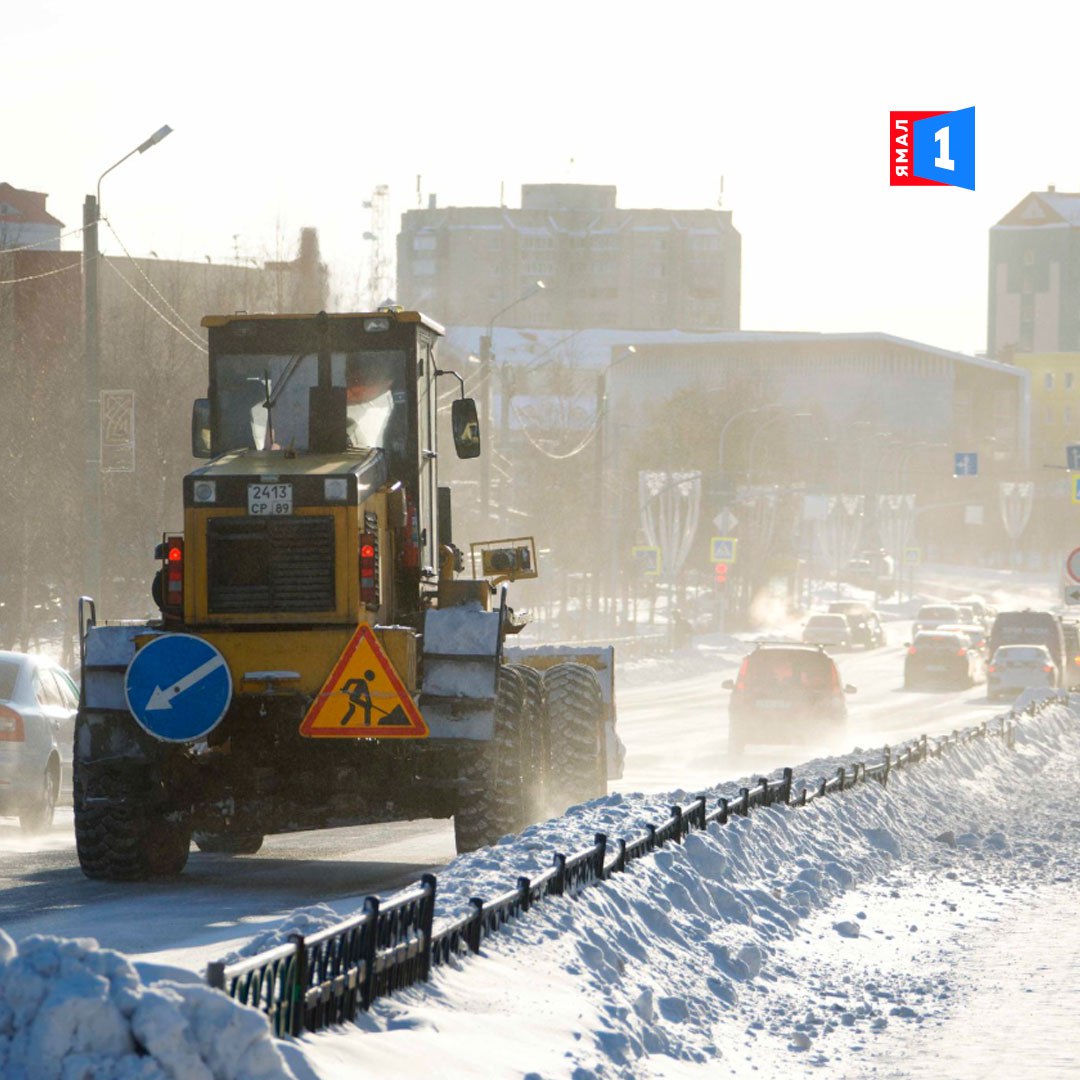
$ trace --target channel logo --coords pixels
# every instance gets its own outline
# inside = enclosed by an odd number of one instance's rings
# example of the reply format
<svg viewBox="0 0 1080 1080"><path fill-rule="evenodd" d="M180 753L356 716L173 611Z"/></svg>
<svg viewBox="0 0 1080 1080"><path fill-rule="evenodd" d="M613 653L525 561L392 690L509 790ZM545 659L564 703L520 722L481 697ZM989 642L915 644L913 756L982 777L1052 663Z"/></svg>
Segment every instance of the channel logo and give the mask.
<svg viewBox="0 0 1080 1080"><path fill-rule="evenodd" d="M890 111L890 186L952 186L975 190L975 107L954 111Z"/></svg>

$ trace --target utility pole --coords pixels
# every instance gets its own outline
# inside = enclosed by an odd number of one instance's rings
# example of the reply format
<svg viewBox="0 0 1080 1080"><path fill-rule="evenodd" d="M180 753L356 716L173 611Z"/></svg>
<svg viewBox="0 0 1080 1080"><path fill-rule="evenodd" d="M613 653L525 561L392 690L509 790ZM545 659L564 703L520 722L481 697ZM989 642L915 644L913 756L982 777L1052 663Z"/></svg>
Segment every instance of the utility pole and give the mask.
<svg viewBox="0 0 1080 1080"><path fill-rule="evenodd" d="M101 565L100 408L99 361L98 272L99 251L98 244L99 205L96 196L87 194L83 209L84 243L83 255L85 340L84 379L86 405L85 416L84 529L83 544L83 594L100 601Z"/></svg>
<svg viewBox="0 0 1080 1080"><path fill-rule="evenodd" d="M483 424L488 429L487 444L480 457L481 473L480 480L482 509L485 531L489 525L491 514L491 459L495 440L491 439L492 421L492 387L493 375L492 336L490 332L481 336L479 344L480 360L480 375L483 405Z"/></svg>

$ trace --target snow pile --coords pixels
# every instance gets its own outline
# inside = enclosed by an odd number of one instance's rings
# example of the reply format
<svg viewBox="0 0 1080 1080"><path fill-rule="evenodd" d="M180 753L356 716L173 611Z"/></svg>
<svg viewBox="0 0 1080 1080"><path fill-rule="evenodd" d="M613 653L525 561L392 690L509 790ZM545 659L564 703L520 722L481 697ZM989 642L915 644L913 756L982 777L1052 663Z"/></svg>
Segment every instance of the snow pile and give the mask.
<svg viewBox="0 0 1080 1080"><path fill-rule="evenodd" d="M721 1062L734 1075L796 1075L798 1069L865 1061L870 1041L942 1020L957 989L948 940L963 919L997 919L1009 904L1030 896L1034 881L1072 881L1080 868L1076 770L1080 741L1075 712L1058 705L1022 727L1012 753L997 739L979 740L910 770L894 771L887 789L873 782L800 809L776 806L691 835L572 900L549 900L484 943L486 958L435 972L431 985L378 1001L357 1023L365 1033L346 1074L373 1077L388 1068L391 1044L403 1075L421 1075L420 1063L438 1055L451 1075L467 1074L475 1044L466 1033L482 1030L491 1067L577 1077L707 1074ZM499 877L502 889L518 874L547 865L553 839L576 840L591 826L611 828L617 811L624 826L649 817L646 802L614 795L504 843L458 859L438 877L444 903L451 907ZM324 1077L330 1059L340 1065L347 1041L317 1034L304 1039L305 1058ZM560 1027L558 1054L541 1069L535 1047Z"/></svg>
<svg viewBox="0 0 1080 1080"><path fill-rule="evenodd" d="M274 1080L294 1077L272 1039L266 1019L259 1012L242 1006L201 984L160 981L144 984L136 967L119 952L100 949L95 941L32 936L18 946L0 930L0 1075L7 1080Z"/></svg>

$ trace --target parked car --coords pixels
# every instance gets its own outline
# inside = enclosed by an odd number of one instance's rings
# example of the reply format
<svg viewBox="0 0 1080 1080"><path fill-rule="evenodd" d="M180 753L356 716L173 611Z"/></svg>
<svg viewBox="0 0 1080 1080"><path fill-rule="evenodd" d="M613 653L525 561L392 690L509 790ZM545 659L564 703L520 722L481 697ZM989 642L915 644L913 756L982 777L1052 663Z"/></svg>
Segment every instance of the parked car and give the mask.
<svg viewBox="0 0 1080 1080"><path fill-rule="evenodd" d="M67 673L47 659L34 654L0 651L0 814L18 815L22 828L29 832L43 831L51 826L56 804L61 794L70 796L75 715L78 708L78 689Z"/></svg>
<svg viewBox="0 0 1080 1080"><path fill-rule="evenodd" d="M960 614L955 605L941 604L931 604L921 606L913 623L912 630L913 636L924 630L933 630L943 623L954 623L961 622Z"/></svg>
<svg viewBox="0 0 1080 1080"><path fill-rule="evenodd" d="M886 634L878 613L863 601L844 600L829 602L828 612L846 615L851 629L852 644L868 648L876 648L886 645Z"/></svg>
<svg viewBox="0 0 1080 1080"><path fill-rule="evenodd" d="M810 617L804 626L802 637L803 643L822 645L828 645L840 648L847 648L851 645L853 634L847 616L840 614L815 614Z"/></svg>
<svg viewBox="0 0 1080 1080"><path fill-rule="evenodd" d="M937 632L945 632L960 633L966 637L970 647L978 649L985 659L987 655L988 641L987 635L981 624L974 622L969 623L958 623L954 624L944 623L937 627Z"/></svg>
<svg viewBox="0 0 1080 1080"><path fill-rule="evenodd" d="M722 686L732 691L729 706L729 750L739 754L748 743L768 743L806 741L823 735L840 733L846 728L847 710L845 694L854 693L856 688L843 685L835 662L822 648L808 644L763 642L744 658L735 680L726 680Z"/></svg>
<svg viewBox="0 0 1080 1080"><path fill-rule="evenodd" d="M1059 673L1046 646L1030 644L1001 645L993 655L988 667L987 688L987 699L993 700L1003 697L1014 697L1022 690L1029 687L1044 687L1053 688L1059 685Z"/></svg>
<svg viewBox="0 0 1080 1080"><path fill-rule="evenodd" d="M1055 614L1049 611L1025 609L1018 611L999 612L995 619L989 638L988 650L991 657L1000 646L1008 644L1038 644L1045 645L1057 670L1062 671L1065 665L1065 641L1061 622Z"/></svg>
<svg viewBox="0 0 1080 1080"><path fill-rule="evenodd" d="M909 646L905 659L904 688L962 688L971 686L985 678L985 662L979 650L970 647L966 635L956 632L939 630L919 632Z"/></svg>

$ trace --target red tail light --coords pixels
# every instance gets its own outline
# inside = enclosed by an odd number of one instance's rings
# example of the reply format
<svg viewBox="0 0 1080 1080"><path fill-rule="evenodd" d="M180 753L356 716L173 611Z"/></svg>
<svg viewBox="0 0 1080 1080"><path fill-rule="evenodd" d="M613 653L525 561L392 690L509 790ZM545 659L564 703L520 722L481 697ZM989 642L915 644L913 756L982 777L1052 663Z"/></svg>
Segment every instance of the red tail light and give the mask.
<svg viewBox="0 0 1080 1080"><path fill-rule="evenodd" d="M997 670L997 665L990 664L987 669L988 673L995 673Z"/></svg>
<svg viewBox="0 0 1080 1080"><path fill-rule="evenodd" d="M25 742L25 734L22 716L16 711L5 706L0 706L0 741L15 742Z"/></svg>
<svg viewBox="0 0 1080 1080"><path fill-rule="evenodd" d="M1047 673L1051 673L1055 670L1053 665L1043 665L1043 671Z"/></svg>
<svg viewBox="0 0 1080 1080"><path fill-rule="evenodd" d="M957 652L958 656L962 657L967 655L967 649L961 647Z"/></svg>
<svg viewBox="0 0 1080 1080"><path fill-rule="evenodd" d="M744 658L740 666L735 685L735 689L739 691L745 691L746 687L746 677L748 666L748 658Z"/></svg>
<svg viewBox="0 0 1080 1080"><path fill-rule="evenodd" d="M378 538L376 534L364 532L360 535L359 558L360 600L367 608L373 610L380 606L379 583L379 561Z"/></svg>
<svg viewBox="0 0 1080 1080"><path fill-rule="evenodd" d="M913 645L907 649L908 655L915 655L917 651L916 647Z"/></svg>
<svg viewBox="0 0 1080 1080"><path fill-rule="evenodd" d="M184 542L182 536L170 536L165 539L163 550L163 610L180 615L183 609L184 570Z"/></svg>

